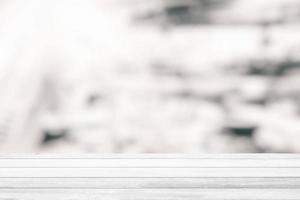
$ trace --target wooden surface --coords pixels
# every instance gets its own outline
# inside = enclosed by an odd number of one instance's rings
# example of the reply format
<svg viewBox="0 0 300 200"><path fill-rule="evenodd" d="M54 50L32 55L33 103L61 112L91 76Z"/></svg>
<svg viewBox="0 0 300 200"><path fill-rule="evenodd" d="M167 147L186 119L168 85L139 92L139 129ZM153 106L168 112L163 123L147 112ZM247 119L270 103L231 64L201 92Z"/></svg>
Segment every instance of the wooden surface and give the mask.
<svg viewBox="0 0 300 200"><path fill-rule="evenodd" d="M300 200L300 155L296 154L247 154L225 155L170 155L113 155L57 156L0 156L0 200L81 200L85 199L89 200L98 199L111 200L124 199L133 200L137 199L148 200L158 199L165 200L180 200L184 199L203 200Z"/></svg>

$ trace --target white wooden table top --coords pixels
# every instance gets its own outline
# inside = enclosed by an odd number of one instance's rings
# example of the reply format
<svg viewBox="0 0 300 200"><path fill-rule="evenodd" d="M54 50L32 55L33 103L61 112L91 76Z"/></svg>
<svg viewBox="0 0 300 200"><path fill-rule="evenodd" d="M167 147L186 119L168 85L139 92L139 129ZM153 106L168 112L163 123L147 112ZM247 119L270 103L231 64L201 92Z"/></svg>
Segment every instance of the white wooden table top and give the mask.
<svg viewBox="0 0 300 200"><path fill-rule="evenodd" d="M115 200L119 199L134 200L140 199L145 200L180 200L184 199L199 200L300 200L300 154L246 154L224 155L220 154L196 155L142 155L112 155L48 156L26 156L22 155L10 156L0 156L0 200L95 200Z"/></svg>

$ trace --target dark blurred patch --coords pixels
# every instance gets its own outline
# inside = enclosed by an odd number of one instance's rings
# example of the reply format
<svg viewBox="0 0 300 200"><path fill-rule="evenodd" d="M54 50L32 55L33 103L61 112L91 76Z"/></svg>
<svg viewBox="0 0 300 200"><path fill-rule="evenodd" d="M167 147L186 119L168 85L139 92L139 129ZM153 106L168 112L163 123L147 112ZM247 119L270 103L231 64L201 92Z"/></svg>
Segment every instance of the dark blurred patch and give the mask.
<svg viewBox="0 0 300 200"><path fill-rule="evenodd" d="M163 63L155 63L151 65L151 70L154 75L162 77L175 77L179 79L186 80L196 79L201 78L201 74L194 72L190 72L187 70L186 70L184 66L177 66L167 65Z"/></svg>
<svg viewBox="0 0 300 200"><path fill-rule="evenodd" d="M241 137L252 137L254 134L257 128L253 126L240 126L236 125L238 126L228 126L225 128L226 132L227 132L236 136Z"/></svg>
<svg viewBox="0 0 300 200"><path fill-rule="evenodd" d="M260 154L261 153L273 153L271 154L282 153L284 154L289 153L295 153L295 152L288 150L284 150L280 151L282 150L278 150L271 148L265 148L257 147L257 148Z"/></svg>
<svg viewBox="0 0 300 200"><path fill-rule="evenodd" d="M173 100L177 100L192 101L201 103L204 102L209 102L217 104L221 106L224 104L224 95L220 94L210 95L201 93L201 92L190 89L184 89L180 90L172 92L166 92L161 94L161 98L164 100L168 100L172 101Z"/></svg>
<svg viewBox="0 0 300 200"><path fill-rule="evenodd" d="M286 59L280 62L264 61L250 61L248 65L247 67L246 65L246 74L249 75L255 75L274 76L282 76L294 70L300 70L300 62L298 61Z"/></svg>
<svg viewBox="0 0 300 200"><path fill-rule="evenodd" d="M265 98L257 99L249 101L245 101L245 103L250 104L262 106L266 106L268 102L268 97L267 94Z"/></svg>
<svg viewBox="0 0 300 200"><path fill-rule="evenodd" d="M179 0L166 0L163 7L158 11L151 11L145 14L137 16L135 21L142 22L151 22L160 24L164 26L170 26L189 25L206 24L210 24L214 22L213 18L211 16L212 12L217 10L223 8L229 4L233 0L185 0L187 1Z"/></svg>
<svg viewBox="0 0 300 200"><path fill-rule="evenodd" d="M171 7L166 7L164 11L170 22L178 25L181 24L187 24L192 22L193 20L192 21L191 11L191 7L187 5L179 5Z"/></svg>
<svg viewBox="0 0 300 200"><path fill-rule="evenodd" d="M201 95L198 94L194 91L186 89L187 90L181 90L177 92L173 93L173 97L183 99L195 99L197 100L202 98Z"/></svg>
<svg viewBox="0 0 300 200"><path fill-rule="evenodd" d="M293 70L300 69L300 62L298 61L288 60L286 60L280 63L278 63L278 64L275 71L274 70L274 75L277 76L285 75L287 73Z"/></svg>
<svg viewBox="0 0 300 200"><path fill-rule="evenodd" d="M60 140L67 139L69 135L69 130L65 129L61 129L57 130L45 130L43 131L43 135L42 144L44 144L44 145L49 143L52 142Z"/></svg>
<svg viewBox="0 0 300 200"><path fill-rule="evenodd" d="M101 95L94 93L95 94L90 94L87 99L87 104L90 106L92 106L99 102L102 98Z"/></svg>

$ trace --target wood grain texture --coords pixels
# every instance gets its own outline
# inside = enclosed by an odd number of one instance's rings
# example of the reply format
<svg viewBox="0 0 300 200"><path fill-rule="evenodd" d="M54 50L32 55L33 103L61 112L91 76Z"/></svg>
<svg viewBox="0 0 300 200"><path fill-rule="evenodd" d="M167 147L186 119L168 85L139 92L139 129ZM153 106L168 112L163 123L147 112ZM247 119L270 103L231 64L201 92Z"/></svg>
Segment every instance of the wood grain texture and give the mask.
<svg viewBox="0 0 300 200"><path fill-rule="evenodd" d="M7 156L0 156L0 200L12 199L17 200L45 200L49 199L66 200L100 199L111 200L124 199L133 200L137 199L150 200L161 199L180 200L184 199L227 200L300 200L300 154L269 154L205 155L168 155L70 155L66 156L46 155L27 156L23 155Z"/></svg>

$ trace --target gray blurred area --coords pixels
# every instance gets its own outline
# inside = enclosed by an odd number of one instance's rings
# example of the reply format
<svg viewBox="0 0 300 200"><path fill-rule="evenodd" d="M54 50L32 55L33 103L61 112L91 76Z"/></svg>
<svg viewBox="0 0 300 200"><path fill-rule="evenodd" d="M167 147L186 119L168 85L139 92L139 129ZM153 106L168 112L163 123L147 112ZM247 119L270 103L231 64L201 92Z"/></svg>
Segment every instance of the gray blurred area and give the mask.
<svg viewBox="0 0 300 200"><path fill-rule="evenodd" d="M300 0L25 0L0 0L0 153L189 153L300 152Z"/></svg>

